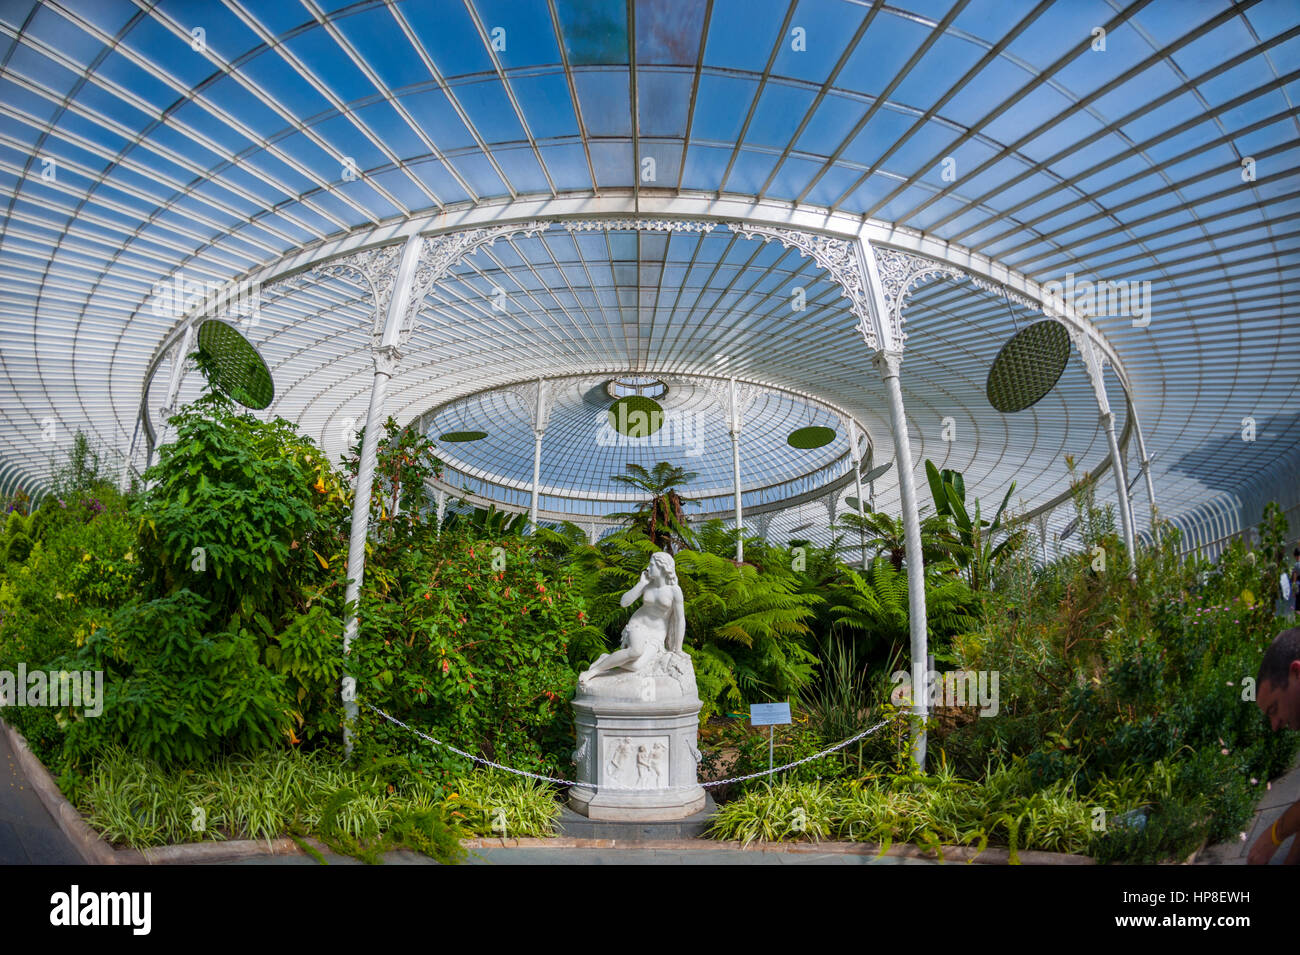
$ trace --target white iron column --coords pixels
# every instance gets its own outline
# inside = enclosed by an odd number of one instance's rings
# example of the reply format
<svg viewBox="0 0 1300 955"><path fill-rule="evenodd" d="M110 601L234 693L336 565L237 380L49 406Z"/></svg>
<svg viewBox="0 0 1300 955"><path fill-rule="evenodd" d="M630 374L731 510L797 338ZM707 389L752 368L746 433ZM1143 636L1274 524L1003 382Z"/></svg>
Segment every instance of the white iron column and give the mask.
<svg viewBox="0 0 1300 955"><path fill-rule="evenodd" d="M1100 422L1107 436L1120 511L1123 539L1128 552L1129 576L1136 578L1136 552L1123 456L1120 450L1116 432L1114 415L1111 410L1105 386L1102 358L1091 339L1085 335L1078 335L1075 339L1090 377L1098 405Z"/></svg>
<svg viewBox="0 0 1300 955"><path fill-rule="evenodd" d="M447 496L445 490L440 488L437 492L436 497L436 508L437 532L440 536L441 527L444 520Z"/></svg>
<svg viewBox="0 0 1300 955"><path fill-rule="evenodd" d="M736 554L736 562L741 563L744 559L742 494L740 466L739 436L741 427L737 395L736 380L732 377L729 384L729 401L730 417L729 428L732 445L735 526L737 531Z"/></svg>
<svg viewBox="0 0 1300 955"><path fill-rule="evenodd" d="M857 505L857 511L860 521L865 521L863 494L861 475L861 457L858 445L859 438L856 423L851 417L849 423L849 433L851 461L854 472L854 476ZM863 523L860 527L860 541L862 552L862 570L866 570L868 566L867 550L865 540L865 527Z"/></svg>
<svg viewBox="0 0 1300 955"><path fill-rule="evenodd" d="M196 327L195 322L187 326L181 343L176 346L170 371L165 408L169 414L175 413L175 405L183 377L184 365L193 346L195 337Z"/></svg>
<svg viewBox="0 0 1300 955"><path fill-rule="evenodd" d="M534 435L535 441L533 463L533 477L531 491L530 516L530 524L535 531L538 525L541 455L542 443L546 427L545 404L545 385L543 379L538 379L535 410L534 415Z"/></svg>
<svg viewBox="0 0 1300 955"><path fill-rule="evenodd" d="M899 377L902 355L901 351L878 351L873 359L884 380L889 396L890 419L899 481L905 537L905 557L908 580L910 645L911 654L913 713L917 723L912 740L912 752L919 767L924 769L926 756L926 736L924 722L928 715L928 642L924 570L919 519L910 445Z"/></svg>
<svg viewBox="0 0 1300 955"><path fill-rule="evenodd" d="M350 652L351 644L358 631L357 607L363 579L370 507L380 430L384 419L383 411L387 385L392 376L399 356L394 348L381 348L374 351L375 371L361 450L357 480L354 491L347 569L349 575L345 593L345 603L352 608L346 616L343 647L345 658ZM359 712L355 697L355 678L345 669L343 696L345 712L344 743L349 753L351 746L351 726Z"/></svg>
<svg viewBox="0 0 1300 955"><path fill-rule="evenodd" d="M346 754L351 755L352 726L358 713L355 678L349 671L346 660L359 627L358 608L365 567L365 552L375 468L387 386L396 369L401 356L398 346L405 316L413 297L412 290L421 247L419 235L413 235L407 241L398 260L390 292L385 296L376 292L375 330L379 339L372 349L375 371L360 455L351 520L347 572L349 576L345 592L345 604L351 608L346 614L344 632L344 651L345 661L342 694L345 707L344 746Z"/></svg>
<svg viewBox="0 0 1300 955"><path fill-rule="evenodd" d="M1137 438L1139 454L1146 487L1151 514L1151 533L1153 545L1159 547L1158 511L1154 495L1153 481L1151 473L1151 461L1147 453L1141 426L1134 408L1132 413L1134 420L1134 428Z"/></svg>

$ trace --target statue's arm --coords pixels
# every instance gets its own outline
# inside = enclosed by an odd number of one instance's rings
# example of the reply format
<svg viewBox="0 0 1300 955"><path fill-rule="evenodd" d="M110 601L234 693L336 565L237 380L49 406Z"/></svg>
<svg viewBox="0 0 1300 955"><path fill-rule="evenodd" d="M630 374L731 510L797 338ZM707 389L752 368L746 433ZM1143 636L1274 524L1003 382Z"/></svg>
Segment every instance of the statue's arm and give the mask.
<svg viewBox="0 0 1300 955"><path fill-rule="evenodd" d="M669 623L668 644L668 649L675 651L682 651L686 629L684 609L684 597L679 587L674 587L672 612Z"/></svg>
<svg viewBox="0 0 1300 955"><path fill-rule="evenodd" d="M620 601L620 605L625 608L639 598L647 586L649 580L648 573L643 571L637 584L631 589L623 595Z"/></svg>

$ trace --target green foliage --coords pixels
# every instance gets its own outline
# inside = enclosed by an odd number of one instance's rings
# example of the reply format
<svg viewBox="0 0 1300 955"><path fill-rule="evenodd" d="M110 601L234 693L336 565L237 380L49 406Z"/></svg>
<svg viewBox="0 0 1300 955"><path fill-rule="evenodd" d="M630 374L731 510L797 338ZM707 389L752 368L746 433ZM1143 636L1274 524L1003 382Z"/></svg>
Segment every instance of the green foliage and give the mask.
<svg viewBox="0 0 1300 955"><path fill-rule="evenodd" d="M71 656L91 632L110 617L113 609L131 597L138 585L134 525L122 496L110 485L97 484L87 489L88 496L62 500L48 495L37 510L21 518L25 527L30 527L35 539L23 559L6 564L0 577L0 670L16 672L21 663L30 671L71 668ZM6 708L4 718L22 732L35 752L50 765L59 763L68 726L80 716L71 709Z"/></svg>
<svg viewBox="0 0 1300 955"><path fill-rule="evenodd" d="M446 800L436 788L418 785L397 791L376 777L340 766L329 753L272 752L250 758L232 757L184 768L161 765L117 747L102 752L73 795L92 827L116 844L137 848L195 842L274 838L287 835L313 835L340 851L375 863L386 850L406 848L425 853L445 863L459 861L465 854L457 839L465 832L457 821L454 801ZM501 798L512 798L508 786Z"/></svg>
<svg viewBox="0 0 1300 955"><path fill-rule="evenodd" d="M215 393L199 400L171 420L177 439L159 450L159 461L144 475L151 485L134 507L141 520L140 556L148 581L146 597L161 597L187 588L209 600L214 620L226 621L238 614L246 622L258 611L278 626L291 611L304 609L303 591L329 582L329 555L341 549L341 525L347 502L339 476L333 473L321 452L282 418L266 423L249 414L236 414L228 400Z"/></svg>
<svg viewBox="0 0 1300 955"><path fill-rule="evenodd" d="M672 553L676 547L690 546L691 535L686 523L684 507L691 502L682 499L676 490L698 476L668 462L658 462L650 471L635 463L626 464L627 474L611 476L611 480L625 484L648 495L649 499L634 512L614 514L610 517L631 521L632 527L642 532L658 549Z"/></svg>
<svg viewBox="0 0 1300 955"><path fill-rule="evenodd" d="M1162 792L1143 794L1140 805L1150 812L1146 826L1111 828L1093 846L1100 858L1142 862L1183 857L1203 841L1235 838L1259 796L1263 781L1289 767L1298 746L1288 735L1273 735L1244 687L1246 677L1254 677L1263 649L1280 628L1266 589L1275 573L1268 556L1234 540L1213 568L1196 558L1180 558L1178 534L1163 528L1161 548L1141 551L1134 585L1104 515L1098 515L1085 494L1080 493L1081 524L1111 555L1104 573L1092 569L1090 551L1065 557L1039 570L1031 600L1019 590L990 592L981 629L955 637L956 655L966 669L999 669L1003 688L1000 717L941 729L930 745L945 748L968 773L988 759L1021 759L1035 786L1050 787L1070 780L1079 792L1097 799L1121 778L1157 774L1171 781ZM1260 537L1278 536L1265 523Z"/></svg>
<svg viewBox="0 0 1300 955"><path fill-rule="evenodd" d="M822 597L798 591L798 583L790 574L765 573L748 564L737 565L727 558L705 552L685 551L677 556L677 570L685 601L688 651L697 662L703 659L723 663L734 677L735 688L728 686L720 695L704 700L708 713L757 698L787 699L811 681L817 658L808 650L809 621Z"/></svg>
<svg viewBox="0 0 1300 955"><path fill-rule="evenodd" d="M857 537L871 558L887 555L894 570L902 570L906 556L906 535L903 520L878 511L873 511L865 507L861 516L855 511L844 512L837 519L838 528L848 534L850 541ZM942 515L926 515L921 517L920 532L923 561L926 565L950 560L960 552L960 546L953 534L948 519Z"/></svg>
<svg viewBox="0 0 1300 955"><path fill-rule="evenodd" d="M1016 486L1014 480L1008 488L991 522L982 519L980 499L975 499L973 513L967 512L964 480L961 473L946 469L941 471L927 458L925 467L937 515L952 522L956 529L957 545L951 548L950 557L967 572L971 589L977 592L987 588L999 564L1023 544L1026 536L1023 529L1003 525L1003 519L1010 497ZM1005 531L1002 540L995 543L999 531Z"/></svg>
<svg viewBox="0 0 1300 955"><path fill-rule="evenodd" d="M739 841L746 846L755 841L765 842L810 840L819 841L828 838L833 830L837 813L835 792L829 785L816 781L799 784L778 783L767 789L754 790L719 807L713 818L708 834L711 838Z"/></svg>
<svg viewBox="0 0 1300 955"><path fill-rule="evenodd" d="M128 603L92 634L72 659L75 669L104 671L104 711L98 718L75 721L68 732L69 755L83 756L108 743L125 741L131 749L161 762L213 759L221 753L251 752L273 745L290 731L287 680L262 664L262 641L248 631L210 633L210 606L204 598L185 589L163 598Z"/></svg>
<svg viewBox="0 0 1300 955"><path fill-rule="evenodd" d="M372 573L366 575L359 615L364 624L352 649L358 698L435 737L490 759L553 775L568 769L573 737L568 705L578 675L570 664L568 641L585 629L585 608L573 579L550 574L530 539L508 537L496 541L474 538L464 526L435 536L431 527L415 532ZM465 772L465 761L428 745L363 709L357 737L358 752L368 757L385 753L404 754L412 768L428 773Z"/></svg>
<svg viewBox="0 0 1300 955"><path fill-rule="evenodd" d="M548 837L554 834L554 823L561 813L556 791L552 785L524 777L489 770L476 772L460 778L453 793L448 797L447 805L456 807L453 813L467 830L474 835L505 838Z"/></svg>
<svg viewBox="0 0 1300 955"><path fill-rule="evenodd" d="M377 454L371 494L370 528L372 537L379 542L391 543L423 526L431 505L426 480L441 477L443 467L428 436L410 428L400 428L391 416L384 422L384 431L377 444ZM350 454L343 459L343 468L354 480L359 468L360 452L365 435L362 428Z"/></svg>
<svg viewBox="0 0 1300 955"><path fill-rule="evenodd" d="M846 631L860 638L868 652L898 652L909 640L910 613L907 572L895 569L890 562L877 559L871 566L869 583L855 571L847 570L844 583L833 590L831 611L834 631ZM938 642L940 650L950 636L979 627L974 596L963 580L953 574L951 563L926 564L926 620L929 637Z"/></svg>

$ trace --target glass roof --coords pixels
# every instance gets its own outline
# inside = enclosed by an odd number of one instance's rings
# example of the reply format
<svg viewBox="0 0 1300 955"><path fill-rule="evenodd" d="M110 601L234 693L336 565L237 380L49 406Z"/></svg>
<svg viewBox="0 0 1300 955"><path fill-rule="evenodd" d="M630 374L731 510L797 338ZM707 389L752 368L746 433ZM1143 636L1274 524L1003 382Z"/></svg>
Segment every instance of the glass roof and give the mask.
<svg viewBox="0 0 1300 955"><path fill-rule="evenodd" d="M1095 320L1122 360L1150 453L1162 512L1177 516L1222 496L1243 512L1257 507L1261 474L1290 476L1287 505L1300 505L1300 345L1296 299L1300 254L1300 6L1290 0L1188 3L1183 0L898 0L884 4L838 0L473 0L194 4L181 1L64 0L0 4L0 283L0 484L40 482L52 454L80 428L116 460L128 457L149 364L181 316L156 307L160 283L237 280L292 254L419 218L573 197L629 200L693 195L742 197L888 222L990 257L1036 281L1078 276L1152 282L1153 321L1143 329L1120 317ZM449 400L539 374L648 373L730 374L823 399L859 417L889 453L881 387L837 289L812 261L717 229L704 236L553 229L538 238L499 243L465 262L430 294L390 409L413 417ZM990 496L1014 478L1028 508L1055 498L1065 488L1064 453L1094 468L1107 452L1078 360L1046 402L1011 419L991 411L980 390L993 353L1029 316L969 284L939 281L912 295L903 379L916 459L943 459ZM261 324L248 332L276 374L278 412L335 447L345 419L363 417L370 372L367 299L344 280L266 289ZM154 421L166 394L166 362L146 397ZM795 322L783 308L797 282L810 306ZM514 313L492 313L483 293L505 288ZM938 439L944 417L957 421L957 441ZM897 508L892 479L883 480L881 506ZM1256 442L1240 440L1245 417L1258 421Z"/></svg>
<svg viewBox="0 0 1300 955"><path fill-rule="evenodd" d="M629 462L650 470L663 460L697 475L682 493L701 504L700 512L729 510L732 492L732 451L725 407L704 379L673 378L661 400L662 422L658 427L625 414L624 435L611 424L607 377L594 376L548 382L545 387L554 394L543 438L540 487L551 497L595 504L583 514L632 510L644 497L624 485L610 481L611 475L625 474ZM837 412L794 395L763 390L746 405L740 439L743 481L754 503L804 491L804 476L814 488L850 472L847 429ZM531 492L534 448L533 409L536 383L508 390L482 392L438 409L423 420L440 457L460 475L473 475L496 486ZM833 430L833 443L814 449L795 449L787 439L795 430L815 426ZM473 442L440 440L441 435L486 431L486 437ZM772 488L775 494L758 494L760 488ZM712 380L715 387L727 388L725 381Z"/></svg>

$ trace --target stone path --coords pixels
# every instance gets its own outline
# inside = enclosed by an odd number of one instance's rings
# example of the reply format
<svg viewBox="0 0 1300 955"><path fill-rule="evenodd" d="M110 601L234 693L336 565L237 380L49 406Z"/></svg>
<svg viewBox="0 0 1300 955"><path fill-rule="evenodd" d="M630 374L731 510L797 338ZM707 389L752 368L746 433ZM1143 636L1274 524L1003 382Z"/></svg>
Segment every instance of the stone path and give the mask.
<svg viewBox="0 0 1300 955"><path fill-rule="evenodd" d="M888 865L937 864L927 860L887 856L878 859L872 854L764 851L743 850L723 847L673 850L658 848L582 848L492 847L472 850L464 862L475 865L833 865ZM315 860L305 855L281 855L239 859L221 864L244 865L316 865ZM433 859L403 851L385 854L383 862L388 865L421 865L436 864ZM326 852L324 856L331 865L360 865L358 860Z"/></svg>
<svg viewBox="0 0 1300 955"><path fill-rule="evenodd" d="M1251 846L1285 811L1290 806L1300 798L1300 759L1295 766L1286 774L1271 782L1271 788L1266 788L1246 831L1248 837L1244 842L1240 839L1207 847L1196 859L1196 864L1211 865L1244 865ZM1270 864L1282 866L1297 836L1291 836L1277 849Z"/></svg>
<svg viewBox="0 0 1300 955"><path fill-rule="evenodd" d="M5 735L0 732L0 865L41 864L46 865L83 864L83 859L47 811L19 768L17 759Z"/></svg>

